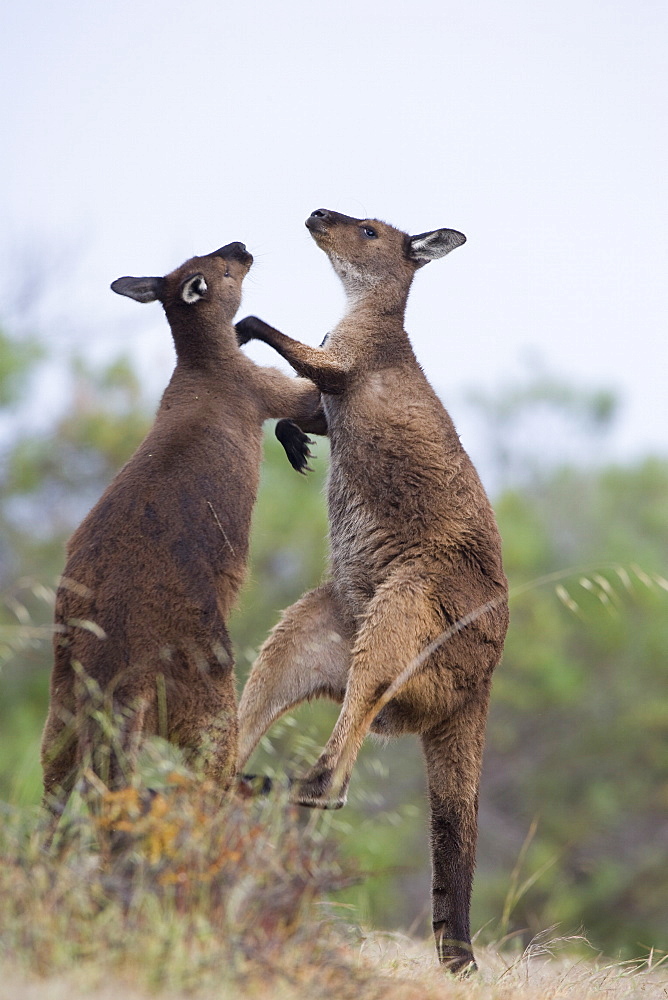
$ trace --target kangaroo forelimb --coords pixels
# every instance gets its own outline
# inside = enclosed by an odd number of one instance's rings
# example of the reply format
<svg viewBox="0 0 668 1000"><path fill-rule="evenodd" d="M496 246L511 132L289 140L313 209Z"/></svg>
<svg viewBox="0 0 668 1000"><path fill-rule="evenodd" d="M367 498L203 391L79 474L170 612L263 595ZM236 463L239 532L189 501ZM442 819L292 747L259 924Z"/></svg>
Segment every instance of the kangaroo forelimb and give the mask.
<svg viewBox="0 0 668 1000"><path fill-rule="evenodd" d="M287 336L256 317L250 316L236 324L237 338L240 343L246 343L253 339L262 341L275 349L293 368L300 375L313 381L321 391L328 394L337 395L344 391L347 380L347 372L332 359L330 352L321 348L313 348Z"/></svg>

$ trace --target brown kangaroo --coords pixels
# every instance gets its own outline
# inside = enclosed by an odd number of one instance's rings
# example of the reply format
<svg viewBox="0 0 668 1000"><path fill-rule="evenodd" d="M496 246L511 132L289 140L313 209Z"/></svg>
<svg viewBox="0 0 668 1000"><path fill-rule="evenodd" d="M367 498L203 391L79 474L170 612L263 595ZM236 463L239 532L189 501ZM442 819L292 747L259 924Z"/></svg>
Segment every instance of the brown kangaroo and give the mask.
<svg viewBox="0 0 668 1000"><path fill-rule="evenodd" d="M320 758L304 778L291 783L291 798L300 804L324 808L343 806L352 767L367 730L388 736L411 732L419 735L425 756L430 800L433 877L433 927L440 961L455 973L475 968L470 940L469 909L477 836L477 802L491 675L501 657L508 620L506 579L502 568L500 539L490 503L449 417L418 364L403 325L408 292L416 270L465 242L464 235L446 228L412 237L380 221L357 219L320 208L305 221L311 235L328 256L348 295L348 312L319 349L305 346L250 316L236 326L242 339L258 338L273 346L297 371L320 387L332 446L328 489L332 578L287 609L259 653L239 704L239 767L243 767L264 731L287 709L307 699L325 695L343 704L338 721Z"/></svg>
<svg viewBox="0 0 668 1000"><path fill-rule="evenodd" d="M257 366L240 351L232 321L240 303L242 282L254 259L242 243L234 242L206 256L192 258L166 277L121 277L110 286L116 292L142 302L161 301L170 325L177 353L177 365L161 401L153 428L70 539L66 566L56 597L54 651L50 707L42 741L45 805L57 814L62 810L80 771L88 766L112 789L130 779L142 736L157 733L201 757L205 772L224 789L232 778L238 745L232 647L225 624L244 576L252 510L257 490L262 448L262 423L269 417L290 416L317 431L310 418L319 408L320 394L311 382ZM294 464L306 463L308 439L292 437Z"/></svg>

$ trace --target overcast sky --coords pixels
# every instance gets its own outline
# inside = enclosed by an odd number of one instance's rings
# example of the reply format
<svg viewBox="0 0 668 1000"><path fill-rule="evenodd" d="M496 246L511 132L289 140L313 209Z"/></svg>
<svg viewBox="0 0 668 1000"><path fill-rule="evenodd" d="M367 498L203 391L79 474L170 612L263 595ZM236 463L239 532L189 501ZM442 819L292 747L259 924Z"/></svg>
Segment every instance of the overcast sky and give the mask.
<svg viewBox="0 0 668 1000"><path fill-rule="evenodd" d="M133 346L147 382L165 384L174 358L161 310L112 295L108 283L121 274L163 274L190 256L241 239L256 257L240 315L254 312L298 338L317 344L341 315L344 301L337 278L304 229L304 218L316 207L383 219L411 232L451 226L467 234L466 246L419 271L410 297L407 325L419 358L446 404L471 385L495 386L521 370L527 355L580 384L616 388L625 400L615 444L620 455L666 448L668 352L666 344L666 52L668 15L665 0L413 0L341 0L337 2L190 0L25 1L4 6L0 21L0 121L4 151L0 161L0 236L6 279L30 257L61 260L52 328L42 331L65 350L77 339L104 356Z"/></svg>

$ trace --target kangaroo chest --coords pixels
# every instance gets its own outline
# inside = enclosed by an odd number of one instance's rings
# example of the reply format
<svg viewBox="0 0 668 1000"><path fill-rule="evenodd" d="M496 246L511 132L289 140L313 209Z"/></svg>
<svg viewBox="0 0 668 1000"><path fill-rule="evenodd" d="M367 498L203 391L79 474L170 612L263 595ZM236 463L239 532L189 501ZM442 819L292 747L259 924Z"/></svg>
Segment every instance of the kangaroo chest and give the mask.
<svg viewBox="0 0 668 1000"><path fill-rule="evenodd" d="M431 399L421 400L403 386L399 379L386 376L383 380L372 377L361 386L340 396L325 398L331 445L331 454L328 493L331 556L333 578L339 595L355 616L361 615L377 588L403 560L419 556L425 537L433 534L443 500L443 469L443 430L430 413Z"/></svg>

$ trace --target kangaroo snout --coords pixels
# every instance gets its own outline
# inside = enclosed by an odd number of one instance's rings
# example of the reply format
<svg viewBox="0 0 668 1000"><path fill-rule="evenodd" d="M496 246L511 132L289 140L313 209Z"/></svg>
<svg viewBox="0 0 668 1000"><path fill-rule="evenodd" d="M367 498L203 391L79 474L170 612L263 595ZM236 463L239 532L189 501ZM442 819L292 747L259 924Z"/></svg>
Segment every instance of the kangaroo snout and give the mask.
<svg viewBox="0 0 668 1000"><path fill-rule="evenodd" d="M253 263L253 258L249 251L247 251L245 244L241 242L233 242L218 249L210 256L218 256L226 260L233 259L249 266Z"/></svg>
<svg viewBox="0 0 668 1000"><path fill-rule="evenodd" d="M328 209L320 208L313 211L305 223L312 235L324 235L331 233L332 227L353 224L357 221L346 215Z"/></svg>
<svg viewBox="0 0 668 1000"><path fill-rule="evenodd" d="M325 209L317 209L311 213L311 214L304 223L311 233L323 233L327 232L327 224L330 220L331 213Z"/></svg>

